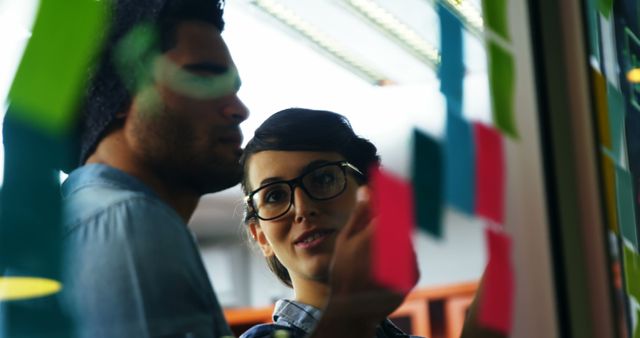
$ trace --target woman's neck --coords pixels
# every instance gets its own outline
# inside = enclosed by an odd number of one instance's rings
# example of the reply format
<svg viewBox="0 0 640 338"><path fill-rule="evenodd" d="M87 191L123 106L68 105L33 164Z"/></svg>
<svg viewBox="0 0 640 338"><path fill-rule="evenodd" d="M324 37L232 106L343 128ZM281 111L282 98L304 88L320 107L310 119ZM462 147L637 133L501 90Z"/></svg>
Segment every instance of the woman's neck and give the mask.
<svg viewBox="0 0 640 338"><path fill-rule="evenodd" d="M310 305L322 310L325 308L330 292L329 286L327 282L318 281L301 278L296 278L292 275L292 282L295 294L294 299L299 302Z"/></svg>

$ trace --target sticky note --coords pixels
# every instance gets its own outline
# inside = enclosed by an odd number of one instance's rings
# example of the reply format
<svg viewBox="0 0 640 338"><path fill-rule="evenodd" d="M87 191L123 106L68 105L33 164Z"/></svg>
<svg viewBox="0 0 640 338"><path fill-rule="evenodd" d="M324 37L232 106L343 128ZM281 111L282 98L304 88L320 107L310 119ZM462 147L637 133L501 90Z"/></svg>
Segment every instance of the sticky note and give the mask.
<svg viewBox="0 0 640 338"><path fill-rule="evenodd" d="M510 42L510 37L508 23L508 0L483 0L482 3L485 28L492 31L504 39Z"/></svg>
<svg viewBox="0 0 640 338"><path fill-rule="evenodd" d="M434 139L419 130L414 129L413 136L413 155L411 171L414 192L416 219L418 228L436 237L441 238L443 234L442 223L443 189L443 163L441 145Z"/></svg>
<svg viewBox="0 0 640 338"><path fill-rule="evenodd" d="M70 129L73 125L77 105L87 79L87 71L95 53L101 45L102 32L106 29L109 1L64 0L66 1L41 1L34 27L8 96L10 102L18 108L7 113L16 114L15 118L25 121L44 131L55 135L63 134Z"/></svg>
<svg viewBox="0 0 640 338"><path fill-rule="evenodd" d="M154 74L156 80L166 85L174 91L183 95L202 100L209 99L215 99L235 93L240 87L241 82L237 68L233 65L224 72L220 74L212 75L199 75L188 72L182 69L166 57L158 57L156 63Z"/></svg>
<svg viewBox="0 0 640 338"><path fill-rule="evenodd" d="M620 229L620 234L638 250L638 240L636 226L635 208L634 210L635 199L633 192L633 181L630 173L626 170L616 165L616 186L617 196L618 218Z"/></svg>
<svg viewBox="0 0 640 338"><path fill-rule="evenodd" d="M135 27L124 37L118 43L115 48L115 60L117 69L121 77L130 90L137 91L149 92L149 85L153 82L162 84L179 94L201 100L218 98L235 93L240 88L240 79L238 71L234 65L221 74L197 74L184 70L167 57L161 54L158 41L159 39L157 29L152 24L144 23Z"/></svg>
<svg viewBox="0 0 640 338"><path fill-rule="evenodd" d="M609 121L608 125L610 129L611 141L611 150L615 158L617 163L619 163L622 156L624 137L625 111L625 101L621 92L607 81L608 117Z"/></svg>
<svg viewBox="0 0 640 338"><path fill-rule="evenodd" d="M462 115L461 111L463 96L463 82L464 74L462 28L460 20L447 9L446 9L442 3L438 3L437 8L440 19L441 49L441 59L439 72L440 80L440 90L446 96L449 112L454 112Z"/></svg>
<svg viewBox="0 0 640 338"><path fill-rule="evenodd" d="M627 243L623 242L623 254L624 266L625 284L627 292L630 296L634 298L638 301L640 301L640 283L637 282L640 281L640 256L638 255L638 251Z"/></svg>
<svg viewBox="0 0 640 338"><path fill-rule="evenodd" d="M445 162L445 190L446 202L450 205L461 211L470 215L474 215L475 197L475 154L473 132L472 125L461 116L453 113L448 113L446 125Z"/></svg>
<svg viewBox="0 0 640 338"><path fill-rule="evenodd" d="M640 168L640 142L637 142L638 138L628 137L629 141L625 143L627 154L628 167L633 168ZM631 111L626 115L624 128L626 135L632 136L635 135L640 135L640 114L637 113L637 111ZM637 172L633 175L638 182L640 179ZM632 108L634 105L632 102L631 104Z"/></svg>
<svg viewBox="0 0 640 338"><path fill-rule="evenodd" d="M474 123L474 135L476 148L476 171L475 180L476 184L475 211L476 215L486 218L498 224L503 224L504 216L505 164L503 150L503 144L501 135L492 127L479 123Z"/></svg>
<svg viewBox="0 0 640 338"><path fill-rule="evenodd" d="M610 15L612 10L613 4L613 0L597 0L598 2L598 9L599 11L604 17L609 18Z"/></svg>
<svg viewBox="0 0 640 338"><path fill-rule="evenodd" d="M587 34L589 41L589 47L590 55L594 58L599 62L601 58L600 57L600 43L599 18L599 14L596 8L595 0L584 1L585 10L585 14L588 26L588 30Z"/></svg>
<svg viewBox="0 0 640 338"><path fill-rule="evenodd" d="M506 134L517 139L518 135L514 112L515 65L513 57L509 52L490 40L488 43L489 69L489 81L494 124Z"/></svg>
<svg viewBox="0 0 640 338"><path fill-rule="evenodd" d="M399 291L408 291L414 286L417 276L415 256L412 245L411 236L415 223L414 218L413 195L411 184L375 166L371 172L372 204L376 218L372 247L372 256L373 276L378 283Z"/></svg>
<svg viewBox="0 0 640 338"><path fill-rule="evenodd" d="M611 157L604 154L601 157L601 168L605 200L607 223L610 230L618 235L619 232L617 210L616 183L616 176L615 165Z"/></svg>
<svg viewBox="0 0 640 338"><path fill-rule="evenodd" d="M599 139L602 145L611 150L611 130L609 124L609 111L607 97L607 85L606 80L602 74L596 70L592 69L593 88L595 100Z"/></svg>
<svg viewBox="0 0 640 338"><path fill-rule="evenodd" d="M514 276L511 261L511 239L503 232L497 231L490 227L486 227L485 233L489 259L484 275L482 284L483 290L479 306L478 321L481 326L507 334L511 332L514 288Z"/></svg>

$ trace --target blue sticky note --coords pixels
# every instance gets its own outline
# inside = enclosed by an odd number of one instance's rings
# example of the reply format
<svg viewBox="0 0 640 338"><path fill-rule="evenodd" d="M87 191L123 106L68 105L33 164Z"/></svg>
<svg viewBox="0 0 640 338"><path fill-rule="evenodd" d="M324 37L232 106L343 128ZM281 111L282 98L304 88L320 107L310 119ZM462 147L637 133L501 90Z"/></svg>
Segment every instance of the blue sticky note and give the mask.
<svg viewBox="0 0 640 338"><path fill-rule="evenodd" d="M609 123L611 142L611 150L614 155L616 163L620 163L622 147L624 140L624 134L623 132L625 116L625 107L624 98L619 90L614 87L607 81L607 95Z"/></svg>
<svg viewBox="0 0 640 338"><path fill-rule="evenodd" d="M463 53L462 26L460 20L440 3L438 3L438 12L440 19L441 45L441 59L439 73L441 83L440 90L447 98L449 107L456 108L449 111L461 114L461 110L463 97L463 84L464 72Z"/></svg>
<svg viewBox="0 0 640 338"><path fill-rule="evenodd" d="M638 244L634 204L633 181L630 174L626 169L616 166L616 184L618 217L621 235L628 241L633 244L636 249L638 249Z"/></svg>
<svg viewBox="0 0 640 338"><path fill-rule="evenodd" d="M416 217L415 217L418 228L440 239L443 235L442 222L443 190L443 167L441 146L438 141L418 130L414 129L413 137L414 141L412 169L412 180L414 188L414 201Z"/></svg>
<svg viewBox="0 0 640 338"><path fill-rule="evenodd" d="M445 166L445 194L447 203L459 210L470 215L474 215L475 179L475 155L473 137L473 130L470 124L463 117L453 113L447 114L446 133L446 139L444 156Z"/></svg>

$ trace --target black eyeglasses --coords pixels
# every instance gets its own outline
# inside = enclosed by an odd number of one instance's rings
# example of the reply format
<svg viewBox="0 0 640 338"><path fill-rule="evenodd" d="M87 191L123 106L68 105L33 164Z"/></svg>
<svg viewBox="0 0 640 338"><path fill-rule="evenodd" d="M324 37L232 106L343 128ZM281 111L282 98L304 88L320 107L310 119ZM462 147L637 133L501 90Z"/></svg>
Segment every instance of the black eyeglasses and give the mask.
<svg viewBox="0 0 640 338"><path fill-rule="evenodd" d="M291 180L273 182L265 185L253 191L246 197L246 201L250 208L250 217L255 216L262 220L272 220L280 217L288 212L293 204L294 200L294 191L295 187L299 187L311 198L319 201L332 199L344 192L347 186L347 182L346 169L349 168L363 178L364 174L356 167L346 161L340 161L323 164L310 170Z"/></svg>

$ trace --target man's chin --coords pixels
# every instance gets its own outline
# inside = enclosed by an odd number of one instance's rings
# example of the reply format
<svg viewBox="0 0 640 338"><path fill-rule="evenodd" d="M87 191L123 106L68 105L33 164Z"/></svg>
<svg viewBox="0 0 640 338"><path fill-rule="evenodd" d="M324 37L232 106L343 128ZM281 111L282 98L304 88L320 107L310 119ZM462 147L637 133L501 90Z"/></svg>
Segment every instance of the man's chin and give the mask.
<svg viewBox="0 0 640 338"><path fill-rule="evenodd" d="M221 170L217 168L219 170L212 170L206 177L202 185L201 194L213 193L221 191L235 186L240 183L242 176L242 171L238 165L237 169Z"/></svg>

